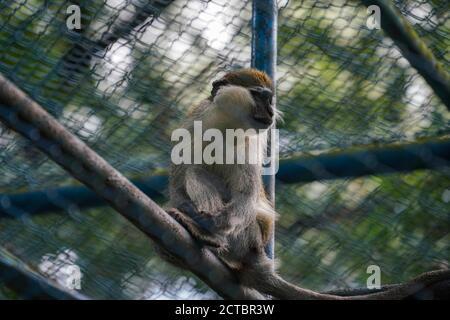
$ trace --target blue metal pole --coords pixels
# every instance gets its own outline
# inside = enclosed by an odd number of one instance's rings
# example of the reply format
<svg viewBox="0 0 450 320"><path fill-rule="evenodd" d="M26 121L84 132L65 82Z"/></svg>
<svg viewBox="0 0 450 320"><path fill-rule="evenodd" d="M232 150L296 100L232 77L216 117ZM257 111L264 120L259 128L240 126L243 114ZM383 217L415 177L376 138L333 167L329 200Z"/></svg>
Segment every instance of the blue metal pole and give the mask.
<svg viewBox="0 0 450 320"><path fill-rule="evenodd" d="M252 52L251 63L252 67L265 72L274 80L274 88L276 88L276 67L277 45L277 18L278 10L276 0L253 0L252 15ZM275 171L270 175L265 175L264 180L265 188L271 202L275 206ZM269 257L273 259L274 255L274 236L272 240L266 248L266 252ZM271 141L268 141L268 154L271 155ZM276 105L275 95L274 97L274 105ZM274 234L274 229L271 233Z"/></svg>

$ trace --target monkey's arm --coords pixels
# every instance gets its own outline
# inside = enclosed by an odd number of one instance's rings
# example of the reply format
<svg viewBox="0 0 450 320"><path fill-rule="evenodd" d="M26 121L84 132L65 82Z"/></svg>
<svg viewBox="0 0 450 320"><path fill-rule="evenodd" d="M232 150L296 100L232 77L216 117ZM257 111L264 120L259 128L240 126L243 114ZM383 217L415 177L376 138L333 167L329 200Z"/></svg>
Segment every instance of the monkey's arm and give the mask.
<svg viewBox="0 0 450 320"><path fill-rule="evenodd" d="M193 236L200 240L205 237L217 236L220 240L221 236L217 234L218 225L215 216L223 210L224 206L224 199L229 198L229 191L225 188L224 183L221 179L201 166L193 165L189 165L179 169L176 173L178 177L172 180L181 180L184 182L180 185L173 185L171 194L172 206L176 207L181 213L185 215L185 219L179 215L175 218L189 230Z"/></svg>
<svg viewBox="0 0 450 320"><path fill-rule="evenodd" d="M256 221L256 208L260 194L261 186L262 182L260 170L258 166L245 164L246 165L237 165L236 170L233 170L229 178L232 183L232 187L230 187L230 200L223 209L223 213L221 216L228 220L232 227L237 228L245 228L252 222Z"/></svg>
<svg viewBox="0 0 450 320"><path fill-rule="evenodd" d="M224 182L218 177L201 166L193 165L187 167L185 175L185 187L188 197L199 213L212 214L218 212L224 208L224 199L228 197L228 192L224 186Z"/></svg>

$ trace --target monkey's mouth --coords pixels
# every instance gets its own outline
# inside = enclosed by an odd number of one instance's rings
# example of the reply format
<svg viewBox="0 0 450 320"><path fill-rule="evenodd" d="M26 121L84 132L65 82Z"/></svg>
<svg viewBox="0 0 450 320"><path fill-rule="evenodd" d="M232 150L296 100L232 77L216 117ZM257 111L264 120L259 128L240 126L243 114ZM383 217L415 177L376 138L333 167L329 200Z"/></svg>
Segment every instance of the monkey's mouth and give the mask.
<svg viewBox="0 0 450 320"><path fill-rule="evenodd" d="M265 125L262 127L268 127L273 123L274 111L272 106L270 102L268 101L260 101L260 97L256 97L258 98L255 98L255 102L253 115L253 119L260 124Z"/></svg>

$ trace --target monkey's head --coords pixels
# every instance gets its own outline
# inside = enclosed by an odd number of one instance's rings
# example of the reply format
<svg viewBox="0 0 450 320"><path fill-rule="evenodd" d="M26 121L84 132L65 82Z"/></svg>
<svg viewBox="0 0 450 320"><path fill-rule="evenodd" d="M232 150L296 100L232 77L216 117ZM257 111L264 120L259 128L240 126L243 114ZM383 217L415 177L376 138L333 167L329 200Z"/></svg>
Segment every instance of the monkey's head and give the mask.
<svg viewBox="0 0 450 320"><path fill-rule="evenodd" d="M210 100L214 101L215 111L219 115L221 127L236 129L238 128L247 129L267 129L274 123L276 116L273 104L273 84L271 79L266 73L253 69L243 69L227 73L223 78L213 82Z"/></svg>

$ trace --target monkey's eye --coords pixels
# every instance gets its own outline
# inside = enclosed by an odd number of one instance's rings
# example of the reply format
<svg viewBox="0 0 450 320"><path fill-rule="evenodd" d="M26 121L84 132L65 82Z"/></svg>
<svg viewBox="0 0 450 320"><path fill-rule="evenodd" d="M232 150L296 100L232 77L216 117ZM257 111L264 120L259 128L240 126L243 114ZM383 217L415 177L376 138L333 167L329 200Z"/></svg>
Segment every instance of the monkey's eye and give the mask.
<svg viewBox="0 0 450 320"><path fill-rule="evenodd" d="M271 101L273 94L271 90L267 88L263 87L251 87L253 88L249 88L249 90L253 96L258 98L264 101Z"/></svg>

